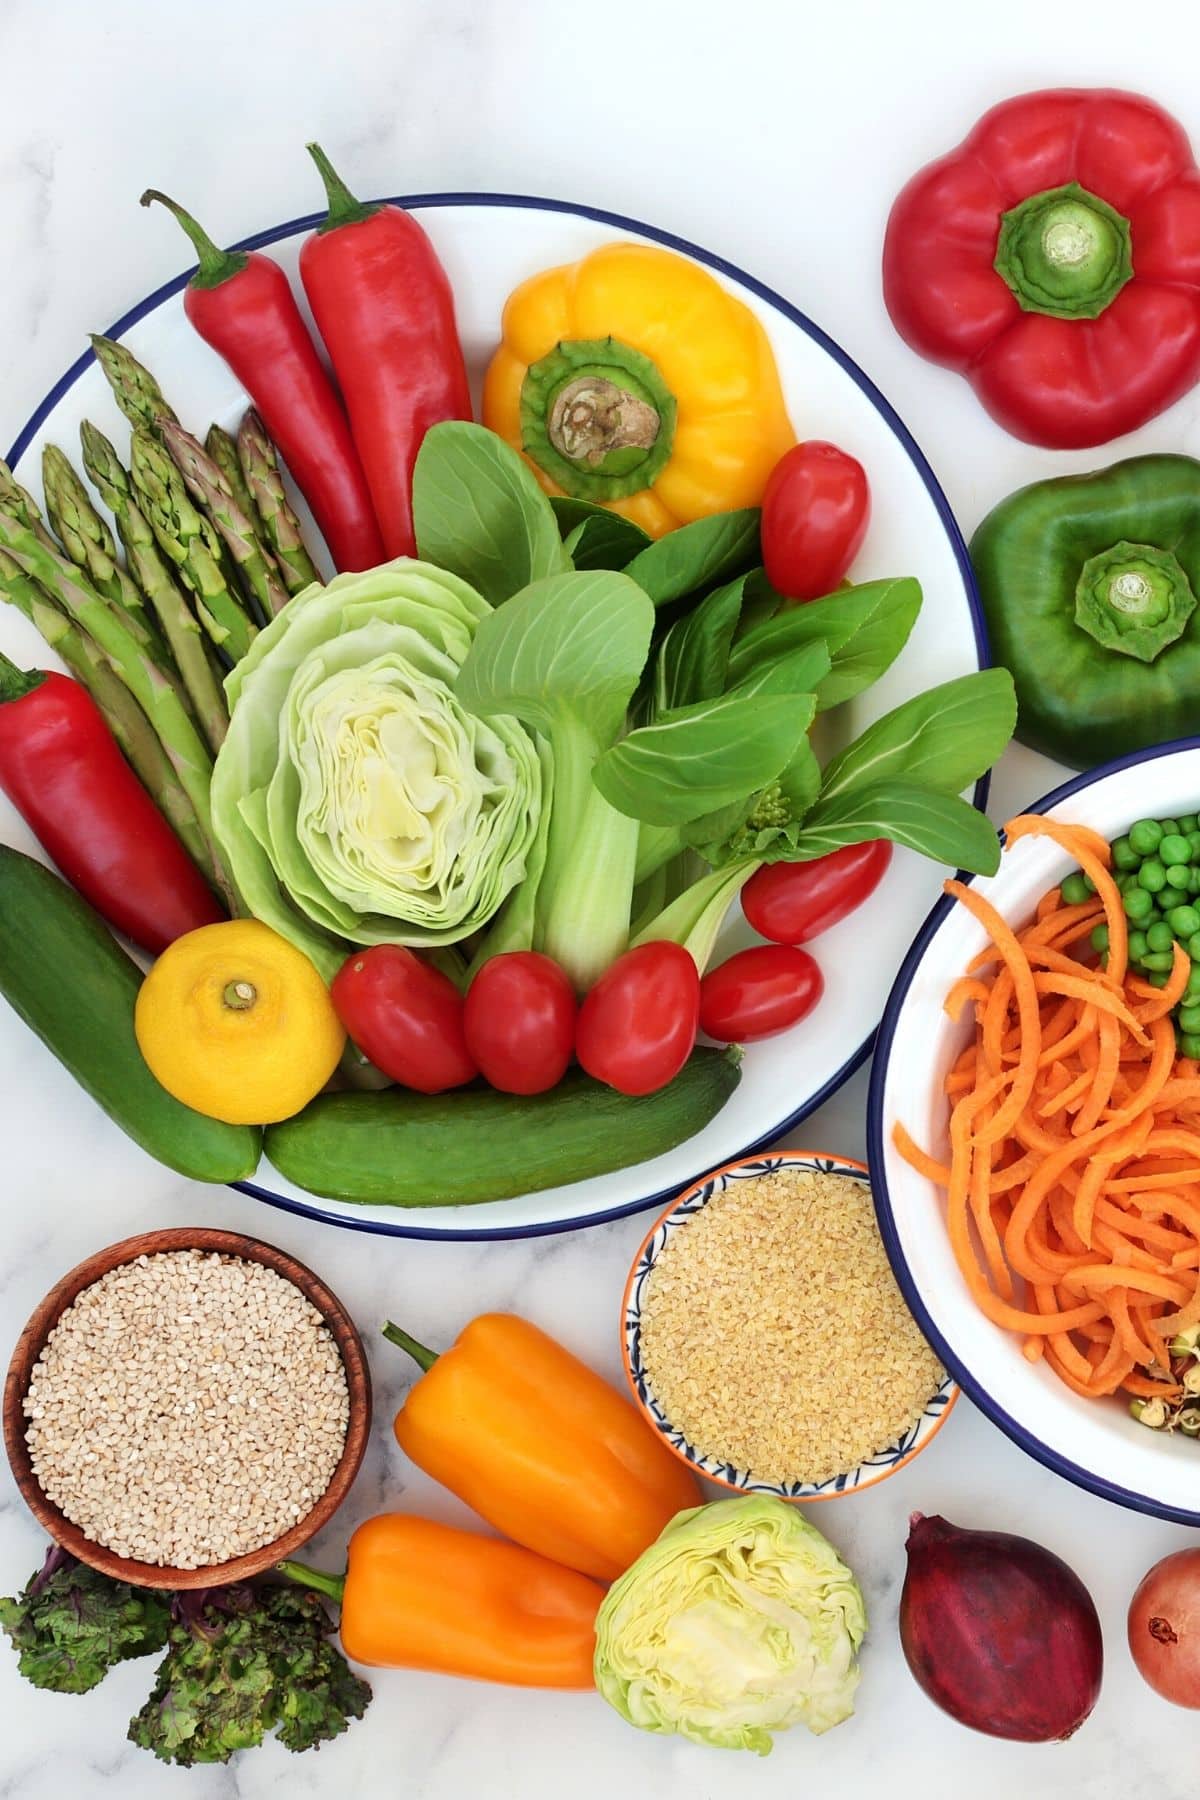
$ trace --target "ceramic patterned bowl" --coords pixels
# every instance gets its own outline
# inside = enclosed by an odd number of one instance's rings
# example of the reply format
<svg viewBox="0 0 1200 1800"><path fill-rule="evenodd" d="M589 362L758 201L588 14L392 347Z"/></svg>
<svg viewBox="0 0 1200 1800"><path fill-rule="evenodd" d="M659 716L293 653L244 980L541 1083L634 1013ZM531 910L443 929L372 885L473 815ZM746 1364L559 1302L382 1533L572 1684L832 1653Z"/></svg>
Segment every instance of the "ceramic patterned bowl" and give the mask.
<svg viewBox="0 0 1200 1800"><path fill-rule="evenodd" d="M957 1385L947 1374L914 1425L852 1470L819 1483L763 1481L750 1471L700 1453L667 1416L651 1388L642 1356L641 1337L642 1308L650 1275L665 1244L716 1196L737 1181L752 1180L785 1169L848 1177L870 1187L865 1164L822 1152L798 1150L768 1154L725 1165L688 1188L656 1221L636 1253L626 1284L622 1310L622 1352L626 1375L636 1401L672 1451L702 1476L737 1493L772 1495L790 1501L818 1501L860 1492L886 1479L912 1459L937 1434L959 1396Z"/></svg>

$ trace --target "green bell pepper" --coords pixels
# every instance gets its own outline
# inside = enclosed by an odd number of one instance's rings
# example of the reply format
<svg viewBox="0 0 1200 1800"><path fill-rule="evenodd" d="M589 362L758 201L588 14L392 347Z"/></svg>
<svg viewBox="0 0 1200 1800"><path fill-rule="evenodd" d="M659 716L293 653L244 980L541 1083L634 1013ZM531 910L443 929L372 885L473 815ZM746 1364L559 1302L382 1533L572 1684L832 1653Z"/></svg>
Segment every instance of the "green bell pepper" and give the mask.
<svg viewBox="0 0 1200 1800"><path fill-rule="evenodd" d="M1008 496L982 521L970 545L995 661L1011 669L1018 694L1018 741L1080 769L1196 730L1200 700L1200 462L1182 455L1158 454L1127 459L1092 473L1039 481Z"/></svg>

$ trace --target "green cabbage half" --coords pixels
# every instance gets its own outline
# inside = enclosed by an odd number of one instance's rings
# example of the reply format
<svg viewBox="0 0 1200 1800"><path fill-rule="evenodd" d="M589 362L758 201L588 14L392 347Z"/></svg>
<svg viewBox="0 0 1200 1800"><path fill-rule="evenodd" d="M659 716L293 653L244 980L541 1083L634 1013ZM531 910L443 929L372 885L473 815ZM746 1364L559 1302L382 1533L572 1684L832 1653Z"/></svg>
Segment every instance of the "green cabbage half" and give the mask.
<svg viewBox="0 0 1200 1800"><path fill-rule="evenodd" d="M851 1715L859 1671L854 1657L868 1627L863 1597L851 1572L833 1548L796 1507L771 1496L749 1496L705 1505L679 1514L607 1594L598 1614L595 1674L598 1690L630 1723L647 1731L679 1734L701 1744L769 1753L773 1732L801 1722L821 1734Z"/></svg>
<svg viewBox="0 0 1200 1800"><path fill-rule="evenodd" d="M232 713L229 733L216 761L211 794L216 833L233 878L250 911L302 949L330 979L350 948L387 941L430 948L457 943L487 923L525 874L541 811L541 768L534 740L523 725L506 716L481 720L461 707L451 690L479 622L492 608L468 584L434 566L404 558L361 574L346 574L297 596L259 635L226 682Z"/></svg>

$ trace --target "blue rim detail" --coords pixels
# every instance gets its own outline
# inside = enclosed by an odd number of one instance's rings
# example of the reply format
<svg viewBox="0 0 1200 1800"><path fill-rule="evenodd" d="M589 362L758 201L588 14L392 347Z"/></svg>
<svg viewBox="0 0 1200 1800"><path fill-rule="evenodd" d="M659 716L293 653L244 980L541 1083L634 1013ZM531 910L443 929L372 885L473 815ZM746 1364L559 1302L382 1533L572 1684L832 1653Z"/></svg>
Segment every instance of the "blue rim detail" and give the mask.
<svg viewBox="0 0 1200 1800"><path fill-rule="evenodd" d="M865 372L829 335L781 295L725 259L677 235L615 212L567 201L526 195L455 192L383 197L383 202L414 210L448 207L494 207L558 213L629 231L696 260L747 289L804 332L828 354L873 405L909 457L929 495L951 547L966 594L980 667L989 666L990 652L982 607L964 538L945 495L925 455L895 409ZM539 1237L608 1223L660 1205L680 1189L678 1184L596 1214L544 1224L459 1231L354 1219L276 1194L248 1182L230 1183L236 1190L288 1212L350 1229L389 1237L458 1241ZM727 1161L755 1154L807 1118L863 1065L876 1044L875 1031L808 1101ZM34 411L14 441L6 460L14 469L43 423L78 379L96 360L90 348L69 368ZM194 264L123 314L104 335L118 338L183 289L196 269ZM230 248L247 251L263 248L321 224L326 214L317 211L244 237ZM986 774L974 787L974 804L985 810L990 782Z"/></svg>
<svg viewBox="0 0 1200 1800"><path fill-rule="evenodd" d="M867 1109L867 1161L872 1173L872 1190L879 1229L901 1292L926 1337L967 1396L1019 1448L1048 1469L1086 1491L1137 1512L1187 1526L1200 1526L1200 1511L1177 1508L1122 1487L1067 1459L1013 1418L971 1372L939 1330L926 1307L903 1252L887 1183L883 1126L883 1106L888 1066L900 1014L924 954L954 905L952 897L942 896L930 911L904 961L887 1002L876 1039L878 1053L872 1070ZM1109 776L1180 752L1200 750L1200 737L1194 736L1175 740L1118 758L1068 780L1023 810L1043 814Z"/></svg>

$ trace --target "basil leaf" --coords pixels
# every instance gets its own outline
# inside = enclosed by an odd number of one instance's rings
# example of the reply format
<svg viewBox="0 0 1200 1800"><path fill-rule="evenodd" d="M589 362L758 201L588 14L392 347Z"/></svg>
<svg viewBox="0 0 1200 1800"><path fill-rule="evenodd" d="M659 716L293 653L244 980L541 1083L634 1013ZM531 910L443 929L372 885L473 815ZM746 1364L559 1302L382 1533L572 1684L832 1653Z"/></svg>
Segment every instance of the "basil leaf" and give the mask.
<svg viewBox="0 0 1200 1800"><path fill-rule="evenodd" d="M627 564L625 572L642 586L657 607L717 583L727 581L760 561L760 509L752 508L711 515L682 526L658 539Z"/></svg>
<svg viewBox="0 0 1200 1800"><path fill-rule="evenodd" d="M495 607L534 581L570 568L552 506L523 459L491 431L467 421L443 421L426 432L413 472L413 518L419 556L465 579Z"/></svg>
<svg viewBox="0 0 1200 1800"><path fill-rule="evenodd" d="M920 605L920 586L912 577L879 580L840 590L822 599L788 605L737 639L731 658L730 675L737 679L761 662L819 639L824 640L836 668L839 653L876 617L904 611L914 603Z"/></svg>
<svg viewBox="0 0 1200 1800"><path fill-rule="evenodd" d="M1016 701L1011 673L994 667L946 682L906 701L872 725L826 767L821 803L847 791L894 780L913 782L938 793L958 794L996 762L1011 738L1016 719Z"/></svg>
<svg viewBox="0 0 1200 1800"><path fill-rule="evenodd" d="M1000 865L999 837L986 816L955 795L933 792L912 782L884 781L820 801L796 836L791 852L781 845L779 854L766 853L765 860L810 860L850 844L885 837L942 863L986 875L994 874Z"/></svg>
<svg viewBox="0 0 1200 1800"><path fill-rule="evenodd" d="M747 698L725 696L680 709L630 734L599 758L592 776L603 797L619 812L654 825L680 825L765 787L788 764L811 722L816 706L811 696L776 695Z"/></svg>
<svg viewBox="0 0 1200 1800"><path fill-rule="evenodd" d="M744 577L715 589L694 611L673 623L662 642L656 662L655 707L660 712L712 698L724 691L731 644L741 611Z"/></svg>
<svg viewBox="0 0 1200 1800"><path fill-rule="evenodd" d="M481 620L454 688L463 705L480 714L512 714L544 732L563 727L582 729L602 748L616 738L648 653L654 618L653 608L641 588L617 571L568 572L534 583Z"/></svg>
<svg viewBox="0 0 1200 1800"><path fill-rule="evenodd" d="M650 542L648 535L632 522L610 511L598 509L596 513L583 520L570 531L564 540L564 548L577 570L599 569L620 570Z"/></svg>
<svg viewBox="0 0 1200 1800"><path fill-rule="evenodd" d="M831 672L817 690L818 711L826 711L852 698L874 683L891 665L907 643L922 606L922 590L915 580L901 580L890 584L870 618L832 656Z"/></svg>

